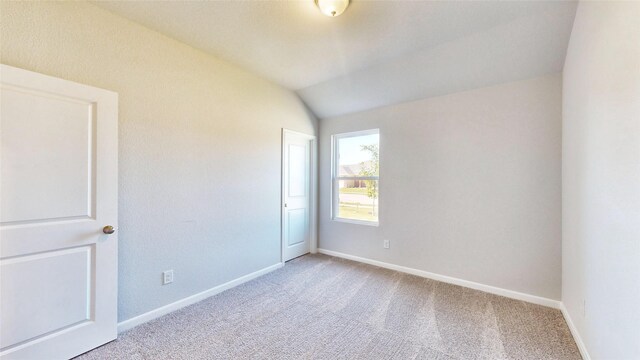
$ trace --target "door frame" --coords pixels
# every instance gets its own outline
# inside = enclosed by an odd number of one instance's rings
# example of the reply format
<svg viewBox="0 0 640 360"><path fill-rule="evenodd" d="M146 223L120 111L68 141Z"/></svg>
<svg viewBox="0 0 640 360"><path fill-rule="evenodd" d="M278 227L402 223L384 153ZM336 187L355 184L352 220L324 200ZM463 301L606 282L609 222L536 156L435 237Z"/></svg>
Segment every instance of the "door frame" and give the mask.
<svg viewBox="0 0 640 360"><path fill-rule="evenodd" d="M280 246L281 244L280 259L281 263L285 264L284 256L285 246L284 242L285 192L285 183L284 179L285 175L285 135L289 134L304 137L310 142L310 164L309 185L310 189L309 204L309 221L310 243L310 253L314 254L317 253L317 221L318 191L318 183L317 165L318 161L317 148L317 141L316 136L287 129L282 127L281 142L281 203Z"/></svg>

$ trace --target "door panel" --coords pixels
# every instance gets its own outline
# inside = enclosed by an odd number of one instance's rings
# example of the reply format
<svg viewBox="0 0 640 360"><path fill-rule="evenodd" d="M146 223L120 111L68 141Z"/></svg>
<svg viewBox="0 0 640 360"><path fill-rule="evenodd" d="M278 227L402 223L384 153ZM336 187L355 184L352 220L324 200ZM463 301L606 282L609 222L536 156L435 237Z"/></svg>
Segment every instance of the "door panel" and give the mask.
<svg viewBox="0 0 640 360"><path fill-rule="evenodd" d="M288 195L290 198L297 197L303 197L307 195L307 181L308 183L306 167L308 165L307 152L307 148L298 144L290 144L288 147L289 152L288 169L288 185L289 183Z"/></svg>
<svg viewBox="0 0 640 360"><path fill-rule="evenodd" d="M101 229L107 225L117 226L117 94L107 91L11 67L0 65L1 94L0 153L0 313L0 359L63 359L78 355L115 338L117 331L117 234L106 235Z"/></svg>
<svg viewBox="0 0 640 360"><path fill-rule="evenodd" d="M92 165L95 155L93 147L93 107L91 103L76 100L66 97L54 97L46 93L3 87L1 95L2 116L9 119L2 123L3 152L2 157L2 172L10 175L2 178L3 197L0 220L4 224L29 221L38 222L67 218L91 218L93 198L91 193L94 173ZM42 202L43 197L48 201Z"/></svg>
<svg viewBox="0 0 640 360"><path fill-rule="evenodd" d="M307 135L284 131L283 136L283 235L283 260L286 261L310 252L311 239L310 227L311 185L311 137Z"/></svg>
<svg viewBox="0 0 640 360"><path fill-rule="evenodd" d="M91 297L92 255L92 245L78 248L48 252L17 257L6 260L0 260L3 279L2 284L2 300L1 304L3 327L11 330L3 333L0 343L0 347L5 348L33 339L41 335L53 332L91 319L92 301ZM67 311L56 311L63 304L67 307ZM32 296L39 293L47 296ZM24 298L31 298L25 303Z"/></svg>
<svg viewBox="0 0 640 360"><path fill-rule="evenodd" d="M288 235L287 244L290 246L298 244L303 242L307 240L308 219L307 210L308 209L303 208L299 209L295 209L287 211L288 219L288 228L287 226Z"/></svg>

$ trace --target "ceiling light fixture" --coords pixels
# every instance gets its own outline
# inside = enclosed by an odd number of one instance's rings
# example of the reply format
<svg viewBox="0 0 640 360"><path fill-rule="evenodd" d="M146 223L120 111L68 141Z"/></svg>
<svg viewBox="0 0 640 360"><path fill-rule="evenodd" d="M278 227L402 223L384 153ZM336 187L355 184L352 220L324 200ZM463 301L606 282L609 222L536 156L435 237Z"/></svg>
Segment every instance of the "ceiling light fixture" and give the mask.
<svg viewBox="0 0 640 360"><path fill-rule="evenodd" d="M322 13L327 16L334 17L338 16L345 11L349 4L349 0L315 0L316 4Z"/></svg>

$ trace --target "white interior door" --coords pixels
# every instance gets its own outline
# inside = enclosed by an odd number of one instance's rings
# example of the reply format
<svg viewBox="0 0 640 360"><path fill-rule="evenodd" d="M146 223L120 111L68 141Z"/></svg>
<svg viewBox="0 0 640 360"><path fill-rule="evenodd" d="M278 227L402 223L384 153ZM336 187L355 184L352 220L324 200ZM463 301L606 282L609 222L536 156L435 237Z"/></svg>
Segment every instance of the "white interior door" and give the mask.
<svg viewBox="0 0 640 360"><path fill-rule="evenodd" d="M0 359L63 359L75 356L114 339L117 333L117 233L108 234L107 224L117 229L117 94L107 91L7 66L0 64L0 147Z"/></svg>
<svg viewBox="0 0 640 360"><path fill-rule="evenodd" d="M283 261L287 261L310 252L311 238L311 225L312 217L311 204L312 194L311 190L312 152L312 136L283 130L283 214L282 229Z"/></svg>

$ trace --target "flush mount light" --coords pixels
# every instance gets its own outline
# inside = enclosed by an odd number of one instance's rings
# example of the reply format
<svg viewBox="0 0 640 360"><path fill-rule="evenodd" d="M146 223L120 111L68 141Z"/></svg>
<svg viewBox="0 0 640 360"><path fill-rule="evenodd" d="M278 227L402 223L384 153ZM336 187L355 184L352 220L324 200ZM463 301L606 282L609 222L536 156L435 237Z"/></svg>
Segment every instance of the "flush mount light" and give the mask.
<svg viewBox="0 0 640 360"><path fill-rule="evenodd" d="M345 11L349 4L349 0L315 0L316 4L322 13L327 16L334 17L338 16Z"/></svg>

